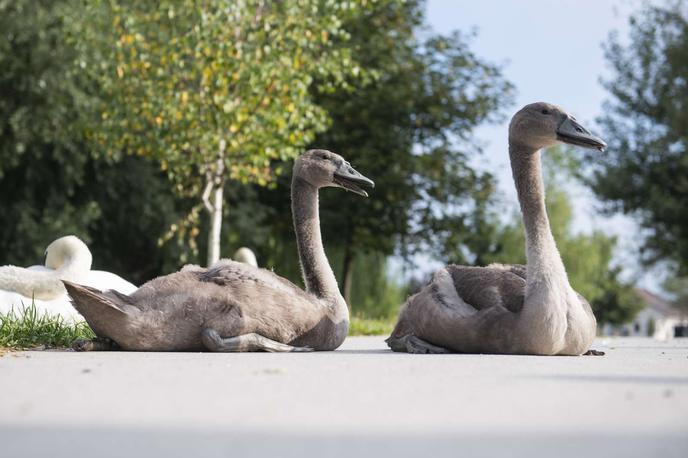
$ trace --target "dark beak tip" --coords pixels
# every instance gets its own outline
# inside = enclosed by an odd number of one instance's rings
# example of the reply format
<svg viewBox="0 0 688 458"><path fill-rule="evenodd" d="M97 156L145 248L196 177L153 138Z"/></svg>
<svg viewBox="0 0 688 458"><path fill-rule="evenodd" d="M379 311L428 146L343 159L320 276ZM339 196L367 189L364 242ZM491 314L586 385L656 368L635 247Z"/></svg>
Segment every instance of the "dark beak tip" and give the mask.
<svg viewBox="0 0 688 458"><path fill-rule="evenodd" d="M594 148L601 152L602 152L606 151L608 146L607 143L600 138L599 137L595 137L597 141L597 143L598 144L594 145Z"/></svg>
<svg viewBox="0 0 688 458"><path fill-rule="evenodd" d="M607 144L601 139L587 130L571 117L567 117L562 120L557 129L557 138L562 142L586 148L595 149L601 152L607 150Z"/></svg>

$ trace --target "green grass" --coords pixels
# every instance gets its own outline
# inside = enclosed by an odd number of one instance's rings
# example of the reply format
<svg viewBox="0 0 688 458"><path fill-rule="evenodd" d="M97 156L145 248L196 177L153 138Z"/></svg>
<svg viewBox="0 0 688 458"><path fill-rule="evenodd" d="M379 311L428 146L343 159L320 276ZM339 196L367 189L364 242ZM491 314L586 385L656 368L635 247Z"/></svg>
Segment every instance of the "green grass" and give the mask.
<svg viewBox="0 0 688 458"><path fill-rule="evenodd" d="M43 345L49 348L69 347L75 339L92 339L95 335L85 322L75 323L66 322L60 317L39 315L33 302L30 306L12 310L5 314L0 314L0 347L21 349L26 348L31 348Z"/></svg>
<svg viewBox="0 0 688 458"><path fill-rule="evenodd" d="M395 324L395 318L385 319L373 319L356 316L351 317L349 335L355 336L368 335L389 335L392 331Z"/></svg>

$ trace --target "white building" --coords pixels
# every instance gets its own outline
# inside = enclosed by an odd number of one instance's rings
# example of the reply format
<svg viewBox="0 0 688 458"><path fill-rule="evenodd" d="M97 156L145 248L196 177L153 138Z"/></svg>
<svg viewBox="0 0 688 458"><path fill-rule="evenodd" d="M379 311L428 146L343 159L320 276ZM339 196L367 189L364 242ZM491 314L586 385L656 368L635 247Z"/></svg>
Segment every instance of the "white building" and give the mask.
<svg viewBox="0 0 688 458"><path fill-rule="evenodd" d="M638 313L632 323L617 326L609 324L605 324L602 331L603 335L639 336L650 336L660 340L666 340L678 337L688 337L688 316L683 315L666 300L644 289L635 289L636 292L646 305L646 307Z"/></svg>

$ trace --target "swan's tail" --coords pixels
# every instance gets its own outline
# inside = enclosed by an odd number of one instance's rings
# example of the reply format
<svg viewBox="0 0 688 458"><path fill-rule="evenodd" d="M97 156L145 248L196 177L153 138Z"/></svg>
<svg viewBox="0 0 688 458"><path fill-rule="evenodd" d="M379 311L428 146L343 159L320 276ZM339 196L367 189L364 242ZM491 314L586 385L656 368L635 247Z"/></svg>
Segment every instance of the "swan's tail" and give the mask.
<svg viewBox="0 0 688 458"><path fill-rule="evenodd" d="M126 302L127 297L112 290L103 292L96 289L67 281L63 281L74 307L85 319L98 337L107 337L117 342L118 330L124 330L133 317L133 311L139 311Z"/></svg>

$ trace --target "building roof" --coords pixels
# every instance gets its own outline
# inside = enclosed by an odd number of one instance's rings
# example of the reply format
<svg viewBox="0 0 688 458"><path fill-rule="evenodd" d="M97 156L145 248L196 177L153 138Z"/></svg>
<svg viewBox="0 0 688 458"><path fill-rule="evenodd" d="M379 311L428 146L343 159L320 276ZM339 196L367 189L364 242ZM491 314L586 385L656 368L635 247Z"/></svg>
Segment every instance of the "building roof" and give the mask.
<svg viewBox="0 0 688 458"><path fill-rule="evenodd" d="M636 288L635 291L645 304L650 308L666 317L679 317L680 315L679 311L674 308L670 302L644 289Z"/></svg>

